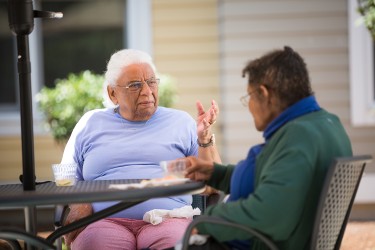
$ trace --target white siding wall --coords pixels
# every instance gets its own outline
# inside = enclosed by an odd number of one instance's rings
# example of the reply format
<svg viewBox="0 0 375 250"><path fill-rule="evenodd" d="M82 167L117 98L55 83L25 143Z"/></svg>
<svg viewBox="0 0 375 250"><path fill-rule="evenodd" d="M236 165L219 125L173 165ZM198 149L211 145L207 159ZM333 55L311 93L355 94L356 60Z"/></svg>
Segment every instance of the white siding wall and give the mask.
<svg viewBox="0 0 375 250"><path fill-rule="evenodd" d="M173 76L176 81L178 93L178 99L174 107L184 110L191 114L195 119L196 116L196 101L200 100L207 110L212 99L217 100L220 104L219 77L219 62L217 0L180 0L176 1L166 0L157 0L152 1L153 9L153 33L154 59L159 72ZM218 145L221 145L220 124L223 120L217 122L214 127Z"/></svg>
<svg viewBox="0 0 375 250"><path fill-rule="evenodd" d="M367 153L375 155L375 127L365 128L353 128L350 124L350 112L348 60L348 30L347 6L346 1L341 0L319 1L301 1L297 0L271 1L255 1L225 0L219 2L219 11L221 46L222 104L225 111L225 121L224 134L226 158L230 161L236 161L244 157L249 145L259 142L261 138L255 130L247 108L243 108L237 99L246 93L246 80L241 77L241 71L247 61L255 58L272 49L281 48L285 45L289 45L301 54L305 59L309 69L313 89L321 106L339 116L345 125L353 142L355 154L362 154Z"/></svg>

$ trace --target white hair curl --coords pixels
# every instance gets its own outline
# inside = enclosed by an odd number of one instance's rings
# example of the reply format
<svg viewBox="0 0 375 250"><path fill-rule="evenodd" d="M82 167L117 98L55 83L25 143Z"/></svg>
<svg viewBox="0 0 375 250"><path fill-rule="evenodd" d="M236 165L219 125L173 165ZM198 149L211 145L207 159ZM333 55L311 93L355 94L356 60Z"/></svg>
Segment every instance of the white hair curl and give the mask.
<svg viewBox="0 0 375 250"><path fill-rule="evenodd" d="M152 60L151 56L144 52L139 50L131 49L125 49L115 52L111 57L107 65L107 70L105 74L105 81L103 85L103 97L104 101L103 102L104 106L108 108L112 108L117 107L112 101L108 95L107 86L115 86L118 79L122 73L123 69L128 66L132 64L140 64L145 63L151 66L156 75L156 68Z"/></svg>

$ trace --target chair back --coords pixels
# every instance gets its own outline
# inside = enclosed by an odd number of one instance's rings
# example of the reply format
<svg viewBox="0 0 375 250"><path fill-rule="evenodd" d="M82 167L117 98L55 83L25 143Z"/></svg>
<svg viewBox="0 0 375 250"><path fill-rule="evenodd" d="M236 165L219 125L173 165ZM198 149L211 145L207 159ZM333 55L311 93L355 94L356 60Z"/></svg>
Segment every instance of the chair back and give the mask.
<svg viewBox="0 0 375 250"><path fill-rule="evenodd" d="M320 249L330 250L333 249L339 249L357 191L364 169L366 164L372 161L372 157L368 155L362 155L364 156L343 157L334 159L333 163L327 173L321 194L315 219L313 232L311 240L311 250Z"/></svg>
<svg viewBox="0 0 375 250"><path fill-rule="evenodd" d="M192 205L193 209L195 208L199 208L201 211L202 214L205 211L206 207L206 195L199 194L195 194L193 195L192 196Z"/></svg>

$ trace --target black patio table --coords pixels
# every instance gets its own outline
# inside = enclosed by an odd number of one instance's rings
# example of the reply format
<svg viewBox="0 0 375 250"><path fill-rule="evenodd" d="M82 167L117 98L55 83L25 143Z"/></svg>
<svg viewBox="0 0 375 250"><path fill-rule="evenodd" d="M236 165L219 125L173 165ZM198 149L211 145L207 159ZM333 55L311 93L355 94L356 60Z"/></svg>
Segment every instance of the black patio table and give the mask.
<svg viewBox="0 0 375 250"><path fill-rule="evenodd" d="M58 238L65 234L81 227L135 205L149 199L154 198L198 193L203 191L205 184L202 182L189 181L185 183L163 186L155 186L122 190L116 189L110 189L108 185L115 184L123 184L138 183L142 180L133 179L129 180L106 180L84 181L78 181L76 185L67 187L56 186L55 182L49 182L42 184L36 185L36 189L32 191L24 191L22 184L18 184L0 185L0 207L13 207L17 206L22 207L44 205L64 205L74 203L85 203L105 201L120 201L117 204L82 219L76 221L68 225L60 227L47 237L46 241L51 244Z"/></svg>

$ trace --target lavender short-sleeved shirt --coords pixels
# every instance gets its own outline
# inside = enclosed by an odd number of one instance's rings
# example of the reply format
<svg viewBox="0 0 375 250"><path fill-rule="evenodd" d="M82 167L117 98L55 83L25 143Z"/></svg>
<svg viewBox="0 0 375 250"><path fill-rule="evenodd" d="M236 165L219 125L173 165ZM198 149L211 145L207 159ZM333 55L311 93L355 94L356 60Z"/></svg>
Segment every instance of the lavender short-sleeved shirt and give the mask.
<svg viewBox="0 0 375 250"><path fill-rule="evenodd" d="M78 174L80 179L85 180L130 179L147 179L161 177L163 172L159 165L159 161L174 159L192 155L196 156L198 152L196 124L193 118L185 112L159 106L156 111L148 121L142 122L134 122L124 119L112 109L102 109L90 111L83 116L76 126L66 146L62 162L77 162L79 166ZM136 219L142 219L145 212L154 209L172 209L191 204L191 196L178 196L180 197L160 198L152 199L127 209L112 216L117 217ZM94 212L103 209L116 202L93 203Z"/></svg>

